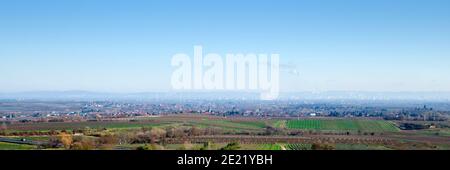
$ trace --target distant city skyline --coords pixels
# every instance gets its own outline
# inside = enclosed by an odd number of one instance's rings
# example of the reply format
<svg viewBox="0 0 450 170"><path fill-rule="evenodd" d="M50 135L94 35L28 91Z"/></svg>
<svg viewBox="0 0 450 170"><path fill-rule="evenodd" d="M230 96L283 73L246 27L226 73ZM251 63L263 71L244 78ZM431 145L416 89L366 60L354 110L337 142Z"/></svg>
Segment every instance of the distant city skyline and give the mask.
<svg viewBox="0 0 450 170"><path fill-rule="evenodd" d="M35 1L31 0L0 1L0 93L7 93L37 91L70 91L74 90L98 92L126 93L143 92L173 92L170 79L174 69L171 65L171 59L174 54L181 52L190 53L194 45L202 45L205 53L213 52L222 54L231 53L276 53L280 55L280 92L327 91L354 91L387 92L405 91L418 92L424 91L429 92L450 91L450 1L444 0L377 0L370 1L348 0L337 1L331 0L320 1L308 0L263 0L259 1L225 0L216 1L198 0L191 1L173 0L157 0L153 1L139 0L124 1L92 0L70 0L66 1L48 0Z"/></svg>

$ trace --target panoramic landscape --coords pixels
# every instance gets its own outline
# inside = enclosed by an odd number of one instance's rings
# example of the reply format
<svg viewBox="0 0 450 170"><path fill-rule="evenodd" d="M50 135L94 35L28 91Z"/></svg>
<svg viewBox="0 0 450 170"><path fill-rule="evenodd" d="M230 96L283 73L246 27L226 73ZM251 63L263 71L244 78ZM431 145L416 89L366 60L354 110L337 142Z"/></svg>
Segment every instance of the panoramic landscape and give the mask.
<svg viewBox="0 0 450 170"><path fill-rule="evenodd" d="M29 99L15 100L0 100L0 149L5 150L167 150L450 150L450 104L446 102L413 100L409 101L391 100L360 100L352 99L330 100L305 100L282 99L275 101L269 101L234 99L198 99L166 99L162 100L148 99L133 100L129 99L88 100L84 98L59 100L49 99L33 100ZM63 96L68 94L61 91L58 96Z"/></svg>
<svg viewBox="0 0 450 170"><path fill-rule="evenodd" d="M228 164L237 165L235 156L264 157L268 165L295 164L315 160L321 164L336 165L322 160L322 156L336 161L339 156L345 162L358 162L353 158L371 160L378 155L360 156L361 151L350 157L332 154L337 152L316 152L310 150L450 150L450 0L261 0L95 0L0 0L0 148L2 156L22 162L22 154L15 157L14 153L30 152L32 160L45 153L40 162L57 162L66 163L77 157L86 161L73 161L74 164L98 159L102 162L120 162L127 166L139 162L179 166L196 164L185 160L197 156L219 166L223 157ZM105 155L86 154L74 150L87 150L91 153L101 152ZM297 157L290 151L307 151L294 153L305 157ZM436 158L427 153L417 157L427 157ZM388 161L402 162L395 157ZM56 155L48 150L68 155ZM153 150L153 152L142 152L136 150ZM432 162L419 159L423 163Z"/></svg>

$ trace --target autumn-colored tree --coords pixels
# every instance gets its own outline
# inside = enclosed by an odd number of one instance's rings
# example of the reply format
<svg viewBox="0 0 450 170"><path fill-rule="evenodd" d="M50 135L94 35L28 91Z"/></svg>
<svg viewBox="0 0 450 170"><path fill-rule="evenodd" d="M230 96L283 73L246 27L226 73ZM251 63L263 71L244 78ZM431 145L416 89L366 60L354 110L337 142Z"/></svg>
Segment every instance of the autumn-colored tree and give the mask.
<svg viewBox="0 0 450 170"><path fill-rule="evenodd" d="M182 138L186 137L187 134L185 133L183 128L176 128L175 127L174 132L173 134L175 138Z"/></svg>
<svg viewBox="0 0 450 170"><path fill-rule="evenodd" d="M98 140L100 144L117 144L118 142L118 138L112 135L108 134L109 135L104 135L99 138Z"/></svg>
<svg viewBox="0 0 450 170"><path fill-rule="evenodd" d="M166 131L164 129L158 128L152 128L150 131L151 143L155 143L157 141L163 140L166 136Z"/></svg>
<svg viewBox="0 0 450 170"><path fill-rule="evenodd" d="M191 136L199 136L201 132L200 129L195 126L192 126L189 130L188 135Z"/></svg>
<svg viewBox="0 0 450 170"><path fill-rule="evenodd" d="M71 149L76 150L91 150L95 148L95 143L92 141L82 141L80 142L74 142L72 145Z"/></svg>
<svg viewBox="0 0 450 170"><path fill-rule="evenodd" d="M135 133L127 132L121 132L117 134L116 133L117 139L119 141L116 141L120 144L129 144L133 142L136 137L136 134Z"/></svg>
<svg viewBox="0 0 450 170"><path fill-rule="evenodd" d="M73 142L73 140L72 135L71 135L67 133L63 132L58 135L58 140L62 143L65 148L70 148Z"/></svg>

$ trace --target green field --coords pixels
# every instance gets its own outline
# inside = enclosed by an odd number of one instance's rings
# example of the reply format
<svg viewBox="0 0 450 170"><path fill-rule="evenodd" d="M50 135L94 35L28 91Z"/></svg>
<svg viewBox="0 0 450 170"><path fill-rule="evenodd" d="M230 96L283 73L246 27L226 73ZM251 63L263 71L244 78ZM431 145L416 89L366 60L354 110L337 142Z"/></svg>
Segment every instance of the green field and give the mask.
<svg viewBox="0 0 450 170"><path fill-rule="evenodd" d="M306 119L304 120L289 120L286 124L287 128L292 129L314 130L335 131L352 131L373 132L394 132L399 130L392 122L380 120L343 120L339 119L333 120Z"/></svg>
<svg viewBox="0 0 450 170"><path fill-rule="evenodd" d="M32 141L47 141L51 138L48 136L11 136L7 137L10 139L14 139L18 140L21 139L25 139L29 141L31 140Z"/></svg>
<svg viewBox="0 0 450 170"><path fill-rule="evenodd" d="M228 129L235 130L261 130L266 126L265 122L261 121L241 121L221 120L215 120L203 119L201 120L194 120L186 121L186 123L201 127L215 127Z"/></svg>
<svg viewBox="0 0 450 170"><path fill-rule="evenodd" d="M86 128L99 129L103 128L114 129L131 129L136 128L149 127L162 126L168 124L164 122L144 122L146 121L138 122L127 122L123 121L119 122L109 121L102 122L61 122L43 123L21 124L8 125L8 131L12 132L16 131L20 132L35 131L41 131L43 132L53 130L65 130L82 129Z"/></svg>
<svg viewBox="0 0 450 170"><path fill-rule="evenodd" d="M295 144L289 144L285 147L289 150L311 150L311 146L312 146L311 144L299 143Z"/></svg>
<svg viewBox="0 0 450 170"><path fill-rule="evenodd" d="M258 148L258 150L282 150L281 146L278 144L261 144Z"/></svg>
<svg viewBox="0 0 450 170"><path fill-rule="evenodd" d="M29 145L17 144L8 143L0 142L0 150L25 150L36 149L36 146Z"/></svg>
<svg viewBox="0 0 450 170"><path fill-rule="evenodd" d="M391 149L384 147L386 146L378 145L374 145L356 144L336 144L336 150L389 150Z"/></svg>
<svg viewBox="0 0 450 170"><path fill-rule="evenodd" d="M275 127L280 128L286 128L286 125L287 121L286 120L282 120L280 121L275 121L271 124Z"/></svg>
<svg viewBox="0 0 450 170"><path fill-rule="evenodd" d="M42 123L17 124L9 125L7 132L18 132L37 131L64 130L82 129L86 128L99 129L105 128L110 129L135 129L145 127L177 126L182 125L186 125L202 127L214 127L232 130L261 130L266 127L265 121L257 120L227 120L219 119L197 118L184 118L178 119L175 117L173 118L162 118L164 119L155 118L151 120L133 121L111 121L77 122L64 122Z"/></svg>

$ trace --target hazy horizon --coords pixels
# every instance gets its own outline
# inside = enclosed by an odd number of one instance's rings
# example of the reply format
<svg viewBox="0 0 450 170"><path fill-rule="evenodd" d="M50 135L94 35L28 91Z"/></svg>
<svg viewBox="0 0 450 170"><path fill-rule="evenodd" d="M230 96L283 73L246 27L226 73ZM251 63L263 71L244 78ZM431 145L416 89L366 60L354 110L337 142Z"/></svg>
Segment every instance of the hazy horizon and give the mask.
<svg viewBox="0 0 450 170"><path fill-rule="evenodd" d="M219 100L261 100L258 92L222 91L180 91L176 92L172 91L168 92L150 92L128 93L93 92L89 91L36 91L32 92L0 93L0 99L5 100L63 100L61 101L70 100L145 100ZM326 92L281 92L277 100L325 100L338 101L342 100L367 101L406 101L439 102L446 102L450 101L450 92L373 92L339 91L330 91Z"/></svg>

